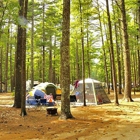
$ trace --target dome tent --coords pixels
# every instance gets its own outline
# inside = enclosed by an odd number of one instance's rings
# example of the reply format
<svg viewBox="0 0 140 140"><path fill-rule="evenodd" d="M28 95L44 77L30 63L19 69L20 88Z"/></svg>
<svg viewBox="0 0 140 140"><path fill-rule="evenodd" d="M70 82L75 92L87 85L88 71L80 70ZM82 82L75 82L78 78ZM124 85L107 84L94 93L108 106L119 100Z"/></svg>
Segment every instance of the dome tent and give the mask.
<svg viewBox="0 0 140 140"><path fill-rule="evenodd" d="M52 95L54 100L56 99L56 89L57 87L52 83L44 82L46 83L41 83L36 86L33 87L33 88L26 97L27 104L36 105L36 101L35 96L40 96L42 99L47 97L45 96L47 95Z"/></svg>
<svg viewBox="0 0 140 140"><path fill-rule="evenodd" d="M55 101L56 95L56 90L57 88L55 84L47 82L43 83L41 83L34 87L32 88L35 89L39 89L46 93L48 95L52 94Z"/></svg>
<svg viewBox="0 0 140 140"><path fill-rule="evenodd" d="M89 104L96 104L109 103L111 102L102 86L102 83L99 81L89 78L85 79L85 87L86 103ZM77 99L77 102L80 103L84 103L83 96L84 96L83 91L83 80L80 80L79 82L78 80L77 87L75 87L73 94L75 94Z"/></svg>

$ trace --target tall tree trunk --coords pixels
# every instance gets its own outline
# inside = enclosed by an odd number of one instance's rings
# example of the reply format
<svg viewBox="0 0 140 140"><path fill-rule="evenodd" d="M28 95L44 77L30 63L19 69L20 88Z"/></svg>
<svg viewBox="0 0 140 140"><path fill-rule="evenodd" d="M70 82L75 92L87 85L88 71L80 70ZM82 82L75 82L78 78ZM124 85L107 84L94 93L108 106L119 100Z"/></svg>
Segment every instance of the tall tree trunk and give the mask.
<svg viewBox="0 0 140 140"><path fill-rule="evenodd" d="M43 54L43 58L41 59L43 59L42 62L42 82L45 82L45 45L43 45L42 54Z"/></svg>
<svg viewBox="0 0 140 140"><path fill-rule="evenodd" d="M122 19L122 23L123 37L124 51L123 49L124 55L124 62L125 78L125 84L124 99L127 101L133 101L131 97L131 72L130 57L130 52L128 40L127 25L126 17L125 4L124 0L121 0L121 7Z"/></svg>
<svg viewBox="0 0 140 140"><path fill-rule="evenodd" d="M22 80L22 95L21 110L21 116L23 116L27 115L26 108L26 102L25 104L26 96L26 29L24 26L23 31L23 38L22 53L22 74L21 78L22 76L21 82ZM23 4L24 8L24 12L23 15L25 19L26 20L27 20L27 16L28 4L28 0L24 0L24 6Z"/></svg>
<svg viewBox="0 0 140 140"><path fill-rule="evenodd" d="M113 91L113 84L111 87L110 83L113 83L112 76L113 78L112 74L113 75L112 73L111 60L110 46L108 45L107 46L106 49L104 45L103 49L104 55L105 58L105 55L108 51L109 53L109 58L110 62L108 67L107 62L107 56L106 59L106 67L109 68L105 70L107 70L107 74L108 78L107 77L108 85L108 94L110 94L110 87ZM107 38L107 44L110 44L109 43L109 41L107 31L107 27L105 26L107 26L105 21L103 17L103 24L104 22L103 26L105 30L105 38Z"/></svg>
<svg viewBox="0 0 140 140"><path fill-rule="evenodd" d="M140 0L138 0L138 42L140 42ZM139 47L139 48L137 52L138 56L138 84L140 87L140 46ZM139 46L140 44L139 45L138 43Z"/></svg>
<svg viewBox="0 0 140 140"><path fill-rule="evenodd" d="M76 47L76 55L75 53L76 61L76 73L75 71L76 75L77 76L75 76L77 81L78 80L80 79L80 72L79 59L79 51L78 40L76 38L76 45L75 43Z"/></svg>
<svg viewBox="0 0 140 140"><path fill-rule="evenodd" d="M55 59L56 54L55 49L54 49L53 60L54 58L53 65L53 78L52 82L56 84L58 83L56 77L56 59L55 61L56 57ZM56 47L56 36L55 34L54 43L54 48L57 48Z"/></svg>
<svg viewBox="0 0 140 140"><path fill-rule="evenodd" d="M12 63L13 57L13 48L11 43L10 47L10 51L9 49L10 55L10 84L11 88L10 91L13 92L14 88L13 79L15 66L13 62ZM10 39L12 39L13 36L11 35L13 34L12 29L14 28L11 27Z"/></svg>
<svg viewBox="0 0 140 140"><path fill-rule="evenodd" d="M97 1L98 8L97 6L98 10L99 22L101 35L102 45L104 61L105 75L105 80L107 84L107 89L108 93L107 91L108 95L110 93L109 86L108 72L107 66L106 53L104 44L104 40L102 26L101 17L100 12L98 0Z"/></svg>
<svg viewBox="0 0 140 140"><path fill-rule="evenodd" d="M83 86L83 96L84 104L82 105L86 106L86 101L85 88L85 61L84 48L84 43L83 30L83 25L82 21L83 23L82 12L82 7L81 0L79 0L80 9L79 7L80 13L80 18L81 32L81 39L82 53L82 72Z"/></svg>
<svg viewBox="0 0 140 140"><path fill-rule="evenodd" d="M133 75L134 75L132 80L133 82L133 90L135 95L136 80L136 74L137 74L136 70L136 66L137 60L136 61L137 57L136 59L135 54L132 54L133 67L132 71Z"/></svg>
<svg viewBox="0 0 140 140"><path fill-rule="evenodd" d="M110 41L110 45L111 59L112 68L113 78L114 93L115 98L114 96L114 98L115 102L114 100L115 105L118 105L119 104L118 100L117 91L117 84L116 80L117 82L116 73L115 63L114 56L114 50L113 46L112 33L112 29L111 25L112 27L111 23L109 9L109 5L108 0L106 0L106 6L107 10L108 22L109 31Z"/></svg>
<svg viewBox="0 0 140 140"><path fill-rule="evenodd" d="M6 52L6 56L5 54L6 58L5 63L6 61L5 66L5 75L4 73L5 77L4 79L5 87L5 92L7 92L8 80L8 57L9 47L9 43L7 43Z"/></svg>
<svg viewBox="0 0 140 140"><path fill-rule="evenodd" d="M52 60L52 44L50 44L49 55L49 81L52 82L53 78L53 73ZM50 36L50 42L52 42L52 36Z"/></svg>
<svg viewBox="0 0 140 140"><path fill-rule="evenodd" d="M117 57L117 66L118 70L117 68L118 72L117 71L118 75L118 83L119 89L118 87L119 93L120 94L122 94L121 89L122 89L121 86L122 85L121 78L122 80L121 75L121 67L120 54L120 46L118 41L119 39L118 40L119 36L118 32L119 33L117 26L117 22L114 23L115 31L115 36L116 40L115 38L116 45ZM116 17L116 13L114 8L113 7L113 12L114 18L113 16L114 20L115 22ZM114 0L112 2L112 7L114 4ZM118 14L118 9L117 12Z"/></svg>
<svg viewBox="0 0 140 140"><path fill-rule="evenodd" d="M60 53L61 51L61 87L62 91L61 100L61 114L60 119L66 119L71 118L73 117L70 110L70 53L69 55L70 51L69 43L70 39L70 0L63 0L63 15L62 32L62 43Z"/></svg>
<svg viewBox="0 0 140 140"><path fill-rule="evenodd" d="M89 38L89 30L87 26L87 60L88 60L87 63L88 73L88 77L91 77L90 62L90 54L89 49L90 51ZM87 19L87 25L90 24L88 22L90 21Z"/></svg>
<svg viewBox="0 0 140 140"><path fill-rule="evenodd" d="M5 92L7 92L8 80L8 60L9 46L9 39L10 35L9 34L10 34L9 29L9 24L10 20L9 18L8 26L8 39L6 48L6 52L5 57L6 55L5 66Z"/></svg>
<svg viewBox="0 0 140 140"><path fill-rule="evenodd" d="M3 89L2 88L2 47L0 47L0 93L1 93Z"/></svg>
<svg viewBox="0 0 140 140"><path fill-rule="evenodd" d="M124 62L123 53L123 48L122 43L123 45L122 40L122 32L121 25L121 21L122 20L118 19L119 28L118 29L119 34L120 46L120 64L122 69L124 66ZM124 81L124 69L121 70L121 86L120 84L121 88L122 89L123 89L125 84ZM122 79L123 79L123 80L122 81Z"/></svg>
<svg viewBox="0 0 140 140"><path fill-rule="evenodd" d="M23 33L21 25L18 25L17 40L16 54L16 58L15 62L16 60L15 68L16 66L15 71L15 94L14 103L14 107L19 108L21 108L21 85L22 87L21 80L21 68L22 70L21 63L22 58L21 60L22 52L21 50L22 46L22 31ZM19 16L21 16L21 12L19 12Z"/></svg>
<svg viewBox="0 0 140 140"><path fill-rule="evenodd" d="M20 8L19 13L19 22L18 26L17 43L16 60L16 77L15 94L15 98L14 107L19 108L21 108L21 116L27 115L25 105L26 83L26 69L25 65L26 61L26 29L25 27L27 22L26 17L27 19L27 8L28 0L19 0L19 4Z"/></svg>
<svg viewBox="0 0 140 140"><path fill-rule="evenodd" d="M43 1L43 15L42 20L43 24L42 27L43 35L42 33L43 42L42 51L43 55L42 66L42 82L45 82L45 26L44 22L45 18L45 4Z"/></svg>
<svg viewBox="0 0 140 140"><path fill-rule="evenodd" d="M35 86L34 85L34 0L32 0L32 20L31 18L32 22L31 33L31 74L30 72L31 78L31 87Z"/></svg>

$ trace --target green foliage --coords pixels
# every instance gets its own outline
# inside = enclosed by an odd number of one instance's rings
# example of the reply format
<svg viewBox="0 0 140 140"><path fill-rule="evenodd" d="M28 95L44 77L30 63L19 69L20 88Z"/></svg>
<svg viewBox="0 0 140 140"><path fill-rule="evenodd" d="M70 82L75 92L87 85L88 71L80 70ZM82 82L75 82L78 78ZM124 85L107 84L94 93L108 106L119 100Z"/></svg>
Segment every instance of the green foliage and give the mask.
<svg viewBox="0 0 140 140"><path fill-rule="evenodd" d="M90 65L91 73L90 77L98 80L105 81L105 72L104 55L103 48L105 49L105 53L106 57L107 65L109 76L110 74L110 61L109 42L108 23L106 11L106 7L101 3L99 1L99 12L98 10L96 1L86 0L81 0L81 7L82 11L80 11L80 5L79 0L72 0L71 3L71 8L70 41L70 58L71 72L71 76L76 77L76 64L78 64L80 69L80 75L82 75L81 69L82 67L82 48L81 37L85 38L84 39L85 59L85 74L87 78L89 72L88 67L88 62ZM62 0L42 0L38 1L36 0L33 7L32 1L30 0L28 7L28 19L27 34L26 67L28 67L29 75L31 75L31 41L32 29L31 31L32 23L32 15L34 22L34 36L33 40L34 46L34 80L41 80L42 64L43 66L42 60L43 60L42 56L43 52L42 51L44 45L45 47L45 69L46 73L45 78L48 82L49 64L49 54L51 49L52 53L52 63L57 78L60 74L60 52L62 36L62 11L63 7ZM15 57L16 45L17 28L18 20L18 12L19 8L18 1L12 0L4 0L0 4L1 4L0 13L0 46L3 50L3 58L2 69L4 73L5 69L6 52L7 44L9 44L12 52L8 51L8 58L11 62L8 65L8 78L10 79L12 74L13 76L14 74ZM139 48L137 37L139 34L138 30L139 26L137 17L137 11L138 7L137 0L125 0L126 7L127 19L129 39L130 51L137 56L136 52ZM111 16L113 39L115 55L118 56L116 48L115 23L119 32L117 32L119 46L121 47L122 36L121 31L121 24L119 23L121 20L121 14L120 9L116 3L111 5L111 9L114 7L115 15L112 10L110 12ZM103 45L101 38L102 37L100 28L99 23L99 13L100 13L104 40ZM78 48L78 55L79 59L77 63L76 56L76 52ZM43 3L45 8L44 17L44 21L43 18ZM12 71L10 71L10 64L12 62ZM81 35L81 26L84 32ZM116 65L117 68L117 57L115 57ZM34 7L34 16L32 11ZM45 37L43 41L43 39L43 33ZM96 59L99 62L95 62ZM10 80L8 80L8 81L10 85ZM4 81L4 76L2 78ZM122 53L122 50L119 51Z"/></svg>

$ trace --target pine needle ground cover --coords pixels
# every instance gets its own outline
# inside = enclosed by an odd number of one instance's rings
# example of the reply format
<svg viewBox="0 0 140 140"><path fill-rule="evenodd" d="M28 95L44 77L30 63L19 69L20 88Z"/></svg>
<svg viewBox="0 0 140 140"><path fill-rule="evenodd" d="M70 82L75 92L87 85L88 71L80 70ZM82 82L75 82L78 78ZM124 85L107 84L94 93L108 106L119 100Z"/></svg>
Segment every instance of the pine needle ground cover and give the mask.
<svg viewBox="0 0 140 140"><path fill-rule="evenodd" d="M20 109L16 109L11 107L3 106L2 104L8 105L13 103L13 99L9 93L1 93L0 96L0 140L6 139L7 140L46 140L106 140L128 140L133 139L138 140L140 137L140 126L139 128L140 121L140 93L132 94L132 96L135 102L123 102L122 99L123 95L119 95L119 100L120 106L114 106L113 101L114 96L112 92L109 96L110 100L111 98L112 103L108 104L104 104L96 106L80 106L76 107L72 106L71 111L75 119L66 120L66 121L59 120L60 106L57 106L58 110L58 115L50 116L52 115L47 115L46 107L38 108L27 108L27 116L23 117L20 116Z"/></svg>

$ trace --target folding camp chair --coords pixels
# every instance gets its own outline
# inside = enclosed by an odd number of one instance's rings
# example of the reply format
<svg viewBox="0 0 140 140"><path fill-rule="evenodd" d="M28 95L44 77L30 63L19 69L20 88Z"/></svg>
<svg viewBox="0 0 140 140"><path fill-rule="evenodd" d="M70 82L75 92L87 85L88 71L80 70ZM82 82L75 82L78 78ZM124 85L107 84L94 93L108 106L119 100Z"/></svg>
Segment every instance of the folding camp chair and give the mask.
<svg viewBox="0 0 140 140"><path fill-rule="evenodd" d="M37 104L36 107L37 110L39 108L41 104L40 103L41 96L39 96L35 95L35 99Z"/></svg>
<svg viewBox="0 0 140 140"><path fill-rule="evenodd" d="M76 101L77 103L76 95L70 95L70 103L74 105L75 105Z"/></svg>
<svg viewBox="0 0 140 140"><path fill-rule="evenodd" d="M36 103L37 101L37 106L41 105L40 104L40 102L41 96L39 96L35 95Z"/></svg>
<svg viewBox="0 0 140 140"><path fill-rule="evenodd" d="M46 99L42 99L41 97L40 101L40 105L44 106L48 105L48 104Z"/></svg>
<svg viewBox="0 0 140 140"><path fill-rule="evenodd" d="M37 97L39 98L37 100L38 104L37 102L37 107L41 109L40 110L44 107L42 106L48 106L48 103L46 99L42 98Z"/></svg>

